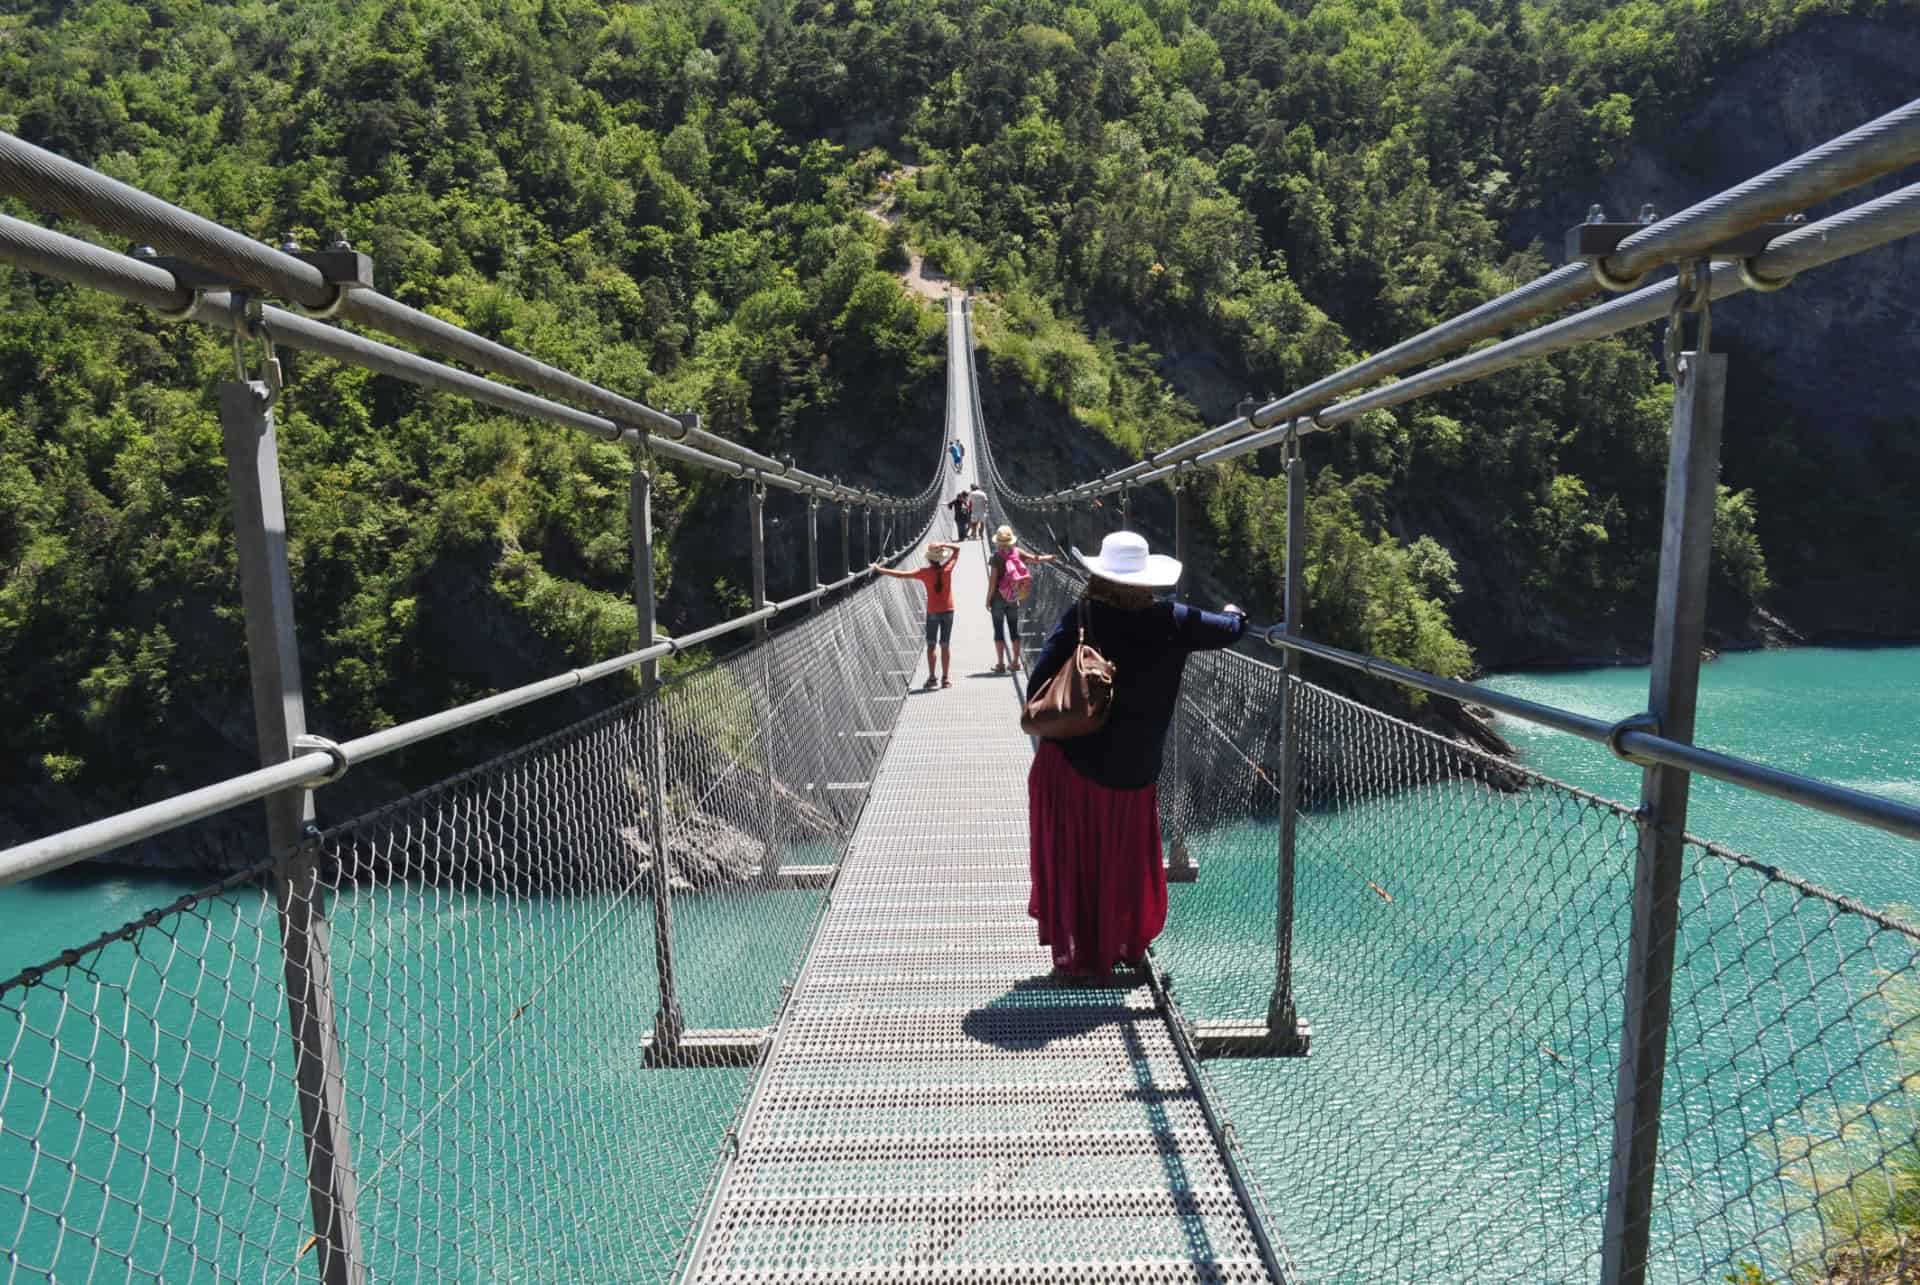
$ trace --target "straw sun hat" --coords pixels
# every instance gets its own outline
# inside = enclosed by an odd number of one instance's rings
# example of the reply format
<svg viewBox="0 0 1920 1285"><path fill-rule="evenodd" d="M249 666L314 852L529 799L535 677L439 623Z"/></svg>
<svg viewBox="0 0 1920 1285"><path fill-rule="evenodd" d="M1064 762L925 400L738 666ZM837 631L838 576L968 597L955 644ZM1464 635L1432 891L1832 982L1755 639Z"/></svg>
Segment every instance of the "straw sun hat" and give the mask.
<svg viewBox="0 0 1920 1285"><path fill-rule="evenodd" d="M952 556L953 550L945 546L931 545L924 551L928 562L937 565L943 564Z"/></svg>
<svg viewBox="0 0 1920 1285"><path fill-rule="evenodd" d="M1115 583L1166 589L1178 583L1182 573L1182 564L1174 558L1149 553L1147 540L1135 532L1121 531L1106 535L1097 556L1090 556L1076 549L1074 553L1093 575Z"/></svg>
<svg viewBox="0 0 1920 1285"><path fill-rule="evenodd" d="M1013 545L1016 541L1015 535L1010 525L1002 524L997 529L993 537L993 542L997 545Z"/></svg>

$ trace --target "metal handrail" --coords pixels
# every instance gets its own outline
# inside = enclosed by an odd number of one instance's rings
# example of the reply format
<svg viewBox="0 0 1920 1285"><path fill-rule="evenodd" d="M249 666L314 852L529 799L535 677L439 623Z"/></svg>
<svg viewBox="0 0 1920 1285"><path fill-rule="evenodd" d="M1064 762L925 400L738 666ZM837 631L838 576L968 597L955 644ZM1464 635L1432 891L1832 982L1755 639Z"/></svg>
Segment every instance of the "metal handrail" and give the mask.
<svg viewBox="0 0 1920 1285"><path fill-rule="evenodd" d="M292 301L326 316L338 315L425 348L592 408L599 423L569 425L648 443L655 450L687 463L734 472L837 502L904 510L927 498L890 496L832 481L718 436L369 289L349 289L330 283L312 264L0 131L0 189L36 206L191 260L224 280ZM164 268L8 217L0 235L0 257L35 271L109 291L178 319L190 316L216 324L231 324L231 310L214 302L225 294L195 295ZM527 402L504 407L554 422L570 423L543 400L540 411ZM269 308L272 326L293 333L289 322L313 320ZM379 345L381 356L413 356ZM487 399L468 386L460 391Z"/></svg>
<svg viewBox="0 0 1920 1285"><path fill-rule="evenodd" d="M175 320L189 319L337 360L533 419L647 447L665 458L841 504L897 512L919 508L938 490L941 472L914 498L883 495L824 479L750 450L364 289L335 291L312 265L0 132L0 189L12 188L45 207L162 244L219 276L280 293L330 314L335 311L608 411L603 415L488 379L290 311L250 301L239 291L188 288L166 267L0 214L0 261L116 295ZM0 851L0 886L45 873L288 789L326 785L357 764L765 622L870 576L864 567L832 582L718 624L339 744L299 754L276 764Z"/></svg>
<svg viewBox="0 0 1920 1285"><path fill-rule="evenodd" d="M250 328L281 345L322 355L421 386L459 395L526 417L594 434L610 441L644 442L656 454L689 465L764 482L773 487L817 496L834 502L864 504L896 511L916 506L916 499L879 496L814 479L801 471L769 471L506 385L276 307L264 306L250 319L230 293L181 291L168 270L8 216L0 215L0 259L40 274L86 285L177 316L190 312L194 319L219 329Z"/></svg>
<svg viewBox="0 0 1920 1285"><path fill-rule="evenodd" d="M1304 435L1337 427L1367 413L1482 378L1515 365L1668 316L1679 285L1668 280L1322 409L1309 419L1297 419L1201 454L1183 466L1206 467L1279 443L1292 431ZM1920 184L1913 184L1783 236L1748 263L1714 268L1710 275L1710 298L1717 300L1751 289L1751 278L1786 281L1795 275L1920 232ZM1135 485L1170 476L1178 465L1166 465L1138 475Z"/></svg>
<svg viewBox="0 0 1920 1285"><path fill-rule="evenodd" d="M960 313L964 334L963 349L967 366L976 433L976 451L984 460L988 482L1004 506L1010 503L1022 507L1036 507L1039 502L1037 498L1018 491L1009 484L999 469L991 448L990 437L985 428L984 413L980 398L976 346L973 333L971 297L962 298Z"/></svg>
<svg viewBox="0 0 1920 1285"><path fill-rule="evenodd" d="M1906 838L1920 839L1920 807L1775 768L1752 760L1666 738L1655 732L1602 720L1459 680L1449 679L1403 665L1286 634L1277 626L1248 629L1273 647L1333 663L1382 680L1466 704L1476 705L1610 747L1630 761L1661 763L1730 783Z"/></svg>
<svg viewBox="0 0 1920 1285"><path fill-rule="evenodd" d="M842 590L874 575L870 568L862 568L806 592L712 626L657 641L648 647L540 680L242 774L108 817L0 850L0 887L49 873L125 845L156 836L294 787L314 788L334 782L348 768L677 653L747 629L807 603ZM885 554L882 561L896 561L917 539Z"/></svg>
<svg viewBox="0 0 1920 1285"><path fill-rule="evenodd" d="M295 786L318 787L338 779L344 770L473 724L746 629L796 607L872 576L871 569L861 569L835 582L709 627L655 642L647 647L504 691L297 757L108 817L0 850L0 886L39 876L124 845L153 837Z"/></svg>
<svg viewBox="0 0 1920 1285"><path fill-rule="evenodd" d="M1920 160L1920 100L1915 100L1739 185L1655 223L1625 239L1615 253L1597 263L1610 278L1632 278L1661 263L1693 260L1734 234L1825 199ZM1594 270L1575 262L1257 409L1107 474L1030 500L1035 504L1059 504L1166 477L1180 461L1216 462L1233 457L1212 452L1254 434L1296 418L1312 416L1328 426L1326 408L1339 396L1588 297L1599 290ZM1803 257L1814 230L1846 227L1859 236L1850 254L1908 233L1900 230L1876 237L1871 229L1853 229L1845 222L1880 202L1871 202L1774 241L1748 268L1763 279L1785 280L1801 268L1772 257L1790 242L1799 242ZM1720 284L1737 268L1715 272L1715 297L1747 287ZM1813 266L1845 255L1838 252L1804 265ZM1649 314L1622 323L1621 329L1653 317ZM1260 445L1280 440L1269 434Z"/></svg>

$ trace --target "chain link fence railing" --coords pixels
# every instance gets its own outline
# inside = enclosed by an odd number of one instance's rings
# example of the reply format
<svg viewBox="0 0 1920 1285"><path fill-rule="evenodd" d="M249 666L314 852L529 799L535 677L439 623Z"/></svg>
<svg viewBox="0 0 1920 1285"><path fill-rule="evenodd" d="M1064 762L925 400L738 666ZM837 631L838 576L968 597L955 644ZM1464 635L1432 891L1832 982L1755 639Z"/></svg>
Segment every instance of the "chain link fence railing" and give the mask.
<svg viewBox="0 0 1920 1285"><path fill-rule="evenodd" d="M1595 1275L1608 1167L1637 828L1631 809L1558 783L1305 682L1296 686L1303 761L1292 962L1295 1000L1316 1031L1309 1059L1210 1061L1211 1088L1233 1118L1282 1237L1312 1280L1586 1280ZM1710 1282L1903 1282L1920 1278L1920 1141L1920 936L1912 927L1698 839L1689 843L1650 1279ZM1284 672L1247 656L1219 651L1190 659L1160 789L1169 858L1198 864L1198 882L1175 888L1173 915L1157 949L1185 1018L1260 1019L1274 986ZM1042 637L1080 593L1081 578L1046 567L1031 603L1031 632Z"/></svg>
<svg viewBox="0 0 1920 1285"><path fill-rule="evenodd" d="M1301 782L1291 963L1294 1000L1316 1033L1309 1059L1211 1061L1208 1074L1279 1220L1276 1230L1313 1280L1586 1280L1596 1275L1608 1170L1638 825L1630 808L1574 789L1305 683L1298 684ZM1710 843L1688 842L1648 1279L1763 1285L1920 1282L1920 935L1909 925ZM1198 882L1176 885L1169 927L1157 949L1187 1019L1262 1019L1275 983L1281 751L1288 680L1282 670L1237 653L1203 653L1190 660L1160 789L1170 865L1199 864ZM1106 524L1023 495L1002 476L984 428L978 446L998 504L1026 543L1062 553ZM1030 656L1081 590L1078 573L1045 567L1024 615Z"/></svg>
<svg viewBox="0 0 1920 1285"><path fill-rule="evenodd" d="M1302 759L1292 954L1293 996L1315 1033L1307 1059L1224 1059L1206 1063L1211 1090L1233 1123L1283 1240L1311 1281L1576 1281L1596 1278L1609 1160L1637 828L1632 811L1376 711L1308 682L1295 687ZM1920 933L1898 919L1847 901L1737 853L1689 841L1648 1280L1747 1284L1913 1282L1920 1271ZM1197 883L1176 887L1169 926L1155 950L1186 1019L1262 1018L1275 980L1282 671L1236 653L1206 653L1190 661L1161 791L1169 847L1183 843L1200 869Z"/></svg>
<svg viewBox="0 0 1920 1285"><path fill-rule="evenodd" d="M884 749L919 642L917 605L899 581L882 580L756 645L532 745L322 835L302 894L324 901L365 1267L371 1279L665 1279L683 1250L750 1078L752 1056L708 1054L691 1038L676 1061L650 1059L661 998L656 905L664 872L678 1007L688 1029L746 1034L773 1023L824 903L827 884ZM263 863L0 985L0 1280L277 1279L312 1274L312 1233L271 867ZM647 772L657 751L667 820L666 868L655 860Z"/></svg>
<svg viewBox="0 0 1920 1285"><path fill-rule="evenodd" d="M918 590L884 580L751 647L543 741L320 836L304 895L324 899L365 1265L373 1278L664 1278L682 1252L753 1074L753 1034L772 1024L818 919L831 869L860 811L920 647ZM1316 1033L1310 1058L1216 1060L1206 1072L1281 1238L1309 1280L1585 1280L1595 1276L1609 1155L1637 824L1631 811L1303 682L1292 683L1302 782L1291 962L1294 1000ZM261 864L0 985L0 1260L8 1280L247 1278L310 1274L314 1256L270 867ZM1697 840L1687 843L1649 1279L1666 1282L1909 1282L1919 1277L1920 934L1899 919L1835 896L1750 858ZM1156 951L1184 1017L1262 1017L1274 984L1281 715L1290 683L1279 669L1233 652L1192 660L1161 788L1167 836L1200 866ZM1072 573L1041 570L1026 625L1036 642L1080 591ZM662 1058L662 1007L677 1008L689 1038Z"/></svg>
<svg viewBox="0 0 1920 1285"><path fill-rule="evenodd" d="M1635 829L1625 809L1553 785L1306 683L1296 688L1302 780L1291 957L1294 1001L1314 1032L1308 1059L1212 1061L1207 1072L1279 1220L1278 1231L1310 1279L1351 1281L1590 1280L1606 1178ZM1197 883L1180 889L1158 953L1188 1019L1262 1018L1274 986L1282 719L1287 679L1279 669L1239 655L1212 652L1190 662L1178 737L1162 787L1170 828L1200 868Z"/></svg>

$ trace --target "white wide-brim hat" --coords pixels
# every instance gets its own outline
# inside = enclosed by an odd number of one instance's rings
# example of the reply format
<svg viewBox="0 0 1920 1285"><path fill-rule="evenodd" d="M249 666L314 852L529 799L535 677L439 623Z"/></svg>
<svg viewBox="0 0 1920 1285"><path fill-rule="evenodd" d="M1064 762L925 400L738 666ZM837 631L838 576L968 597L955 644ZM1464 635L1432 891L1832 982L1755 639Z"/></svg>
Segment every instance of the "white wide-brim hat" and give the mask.
<svg viewBox="0 0 1920 1285"><path fill-rule="evenodd" d="M1175 558L1150 553L1144 537L1134 532L1122 531L1109 534L1103 540L1098 556L1090 556L1075 548L1075 554L1091 573L1103 579L1123 584L1160 588L1175 586L1182 575L1182 564Z"/></svg>

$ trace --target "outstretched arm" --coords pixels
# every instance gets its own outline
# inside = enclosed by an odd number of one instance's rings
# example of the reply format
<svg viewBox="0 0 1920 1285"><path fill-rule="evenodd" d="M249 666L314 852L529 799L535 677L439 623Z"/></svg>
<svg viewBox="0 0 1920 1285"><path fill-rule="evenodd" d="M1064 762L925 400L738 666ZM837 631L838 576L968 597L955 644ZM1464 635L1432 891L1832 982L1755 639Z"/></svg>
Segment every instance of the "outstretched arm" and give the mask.
<svg viewBox="0 0 1920 1285"><path fill-rule="evenodd" d="M1022 556L1028 560L1043 563L1051 563L1058 560L1057 555L1034 552L1022 546Z"/></svg>
<svg viewBox="0 0 1920 1285"><path fill-rule="evenodd" d="M886 567L875 561L870 569L879 574L890 577L912 579L917 578L914 572L898 570Z"/></svg>
<svg viewBox="0 0 1920 1285"><path fill-rule="evenodd" d="M1187 650L1211 650L1229 646L1245 634L1247 617L1236 605L1228 604L1218 613L1208 612L1183 604L1176 604L1174 614L1175 636Z"/></svg>

